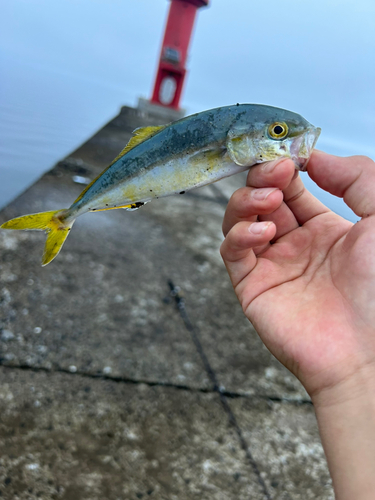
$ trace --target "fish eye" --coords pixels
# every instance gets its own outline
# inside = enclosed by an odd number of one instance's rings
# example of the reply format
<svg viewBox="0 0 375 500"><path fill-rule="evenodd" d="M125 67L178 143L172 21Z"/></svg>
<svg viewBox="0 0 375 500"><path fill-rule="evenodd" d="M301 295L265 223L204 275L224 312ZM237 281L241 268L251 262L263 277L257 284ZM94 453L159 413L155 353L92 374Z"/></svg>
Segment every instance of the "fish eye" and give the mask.
<svg viewBox="0 0 375 500"><path fill-rule="evenodd" d="M286 137L288 133L288 127L286 123L284 122L275 122L269 126L268 132L270 137L274 139L282 139Z"/></svg>

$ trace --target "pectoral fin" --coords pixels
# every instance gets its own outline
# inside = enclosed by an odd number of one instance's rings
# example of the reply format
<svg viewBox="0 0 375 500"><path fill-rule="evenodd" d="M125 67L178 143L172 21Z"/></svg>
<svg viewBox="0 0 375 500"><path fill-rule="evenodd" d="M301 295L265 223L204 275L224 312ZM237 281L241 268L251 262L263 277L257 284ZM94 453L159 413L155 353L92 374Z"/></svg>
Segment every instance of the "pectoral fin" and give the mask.
<svg viewBox="0 0 375 500"><path fill-rule="evenodd" d="M252 142L248 134L240 131L234 130L229 130L227 138L227 142L226 142L228 153L233 162L240 166L250 166L257 162L253 152L253 147Z"/></svg>

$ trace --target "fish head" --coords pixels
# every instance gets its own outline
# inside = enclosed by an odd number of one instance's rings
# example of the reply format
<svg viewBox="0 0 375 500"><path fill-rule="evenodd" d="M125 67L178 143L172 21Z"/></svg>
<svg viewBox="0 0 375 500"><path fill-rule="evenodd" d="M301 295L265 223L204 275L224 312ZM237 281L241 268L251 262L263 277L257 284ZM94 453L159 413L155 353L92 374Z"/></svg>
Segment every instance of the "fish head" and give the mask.
<svg viewBox="0 0 375 500"><path fill-rule="evenodd" d="M267 162L281 158L289 158L293 160L298 170L306 171L309 159L321 132L320 128L314 126L298 114L289 111L267 106L259 106L260 110L256 112L254 118L241 116L239 120L232 126L227 135L227 150L230 157L236 164L249 167L255 164ZM248 118L247 124L244 118Z"/></svg>

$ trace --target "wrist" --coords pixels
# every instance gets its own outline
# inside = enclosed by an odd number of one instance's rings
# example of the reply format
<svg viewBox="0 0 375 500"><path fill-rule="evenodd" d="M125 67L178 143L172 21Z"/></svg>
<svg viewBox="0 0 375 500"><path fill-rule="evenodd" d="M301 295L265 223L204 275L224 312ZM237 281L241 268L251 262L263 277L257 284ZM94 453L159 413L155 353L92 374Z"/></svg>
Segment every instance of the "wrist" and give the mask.
<svg viewBox="0 0 375 500"><path fill-rule="evenodd" d="M375 370L369 366L358 371L352 376L333 387L324 389L313 396L313 400L322 441L332 479L337 500L370 500L374 499L375 483L375 454L374 450L375 436Z"/></svg>
<svg viewBox="0 0 375 500"><path fill-rule="evenodd" d="M315 391L311 394L311 398L314 405L315 411L327 408L345 406L353 404L359 404L361 400L365 401L375 401L375 364L368 364L354 370L349 374L333 384L325 386L324 388Z"/></svg>

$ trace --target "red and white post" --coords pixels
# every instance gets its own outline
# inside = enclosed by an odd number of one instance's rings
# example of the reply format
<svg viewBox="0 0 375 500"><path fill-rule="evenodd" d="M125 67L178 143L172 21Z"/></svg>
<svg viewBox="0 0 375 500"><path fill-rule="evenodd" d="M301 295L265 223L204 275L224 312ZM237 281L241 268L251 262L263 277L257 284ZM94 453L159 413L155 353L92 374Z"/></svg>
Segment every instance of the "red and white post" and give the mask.
<svg viewBox="0 0 375 500"><path fill-rule="evenodd" d="M197 10L208 5L209 0L171 0L161 51L155 82L151 99L147 106L162 108L178 115L183 113L179 105L185 77L186 73L186 63L190 41L196 16ZM142 107L146 107L146 102L142 99L143 103Z"/></svg>

